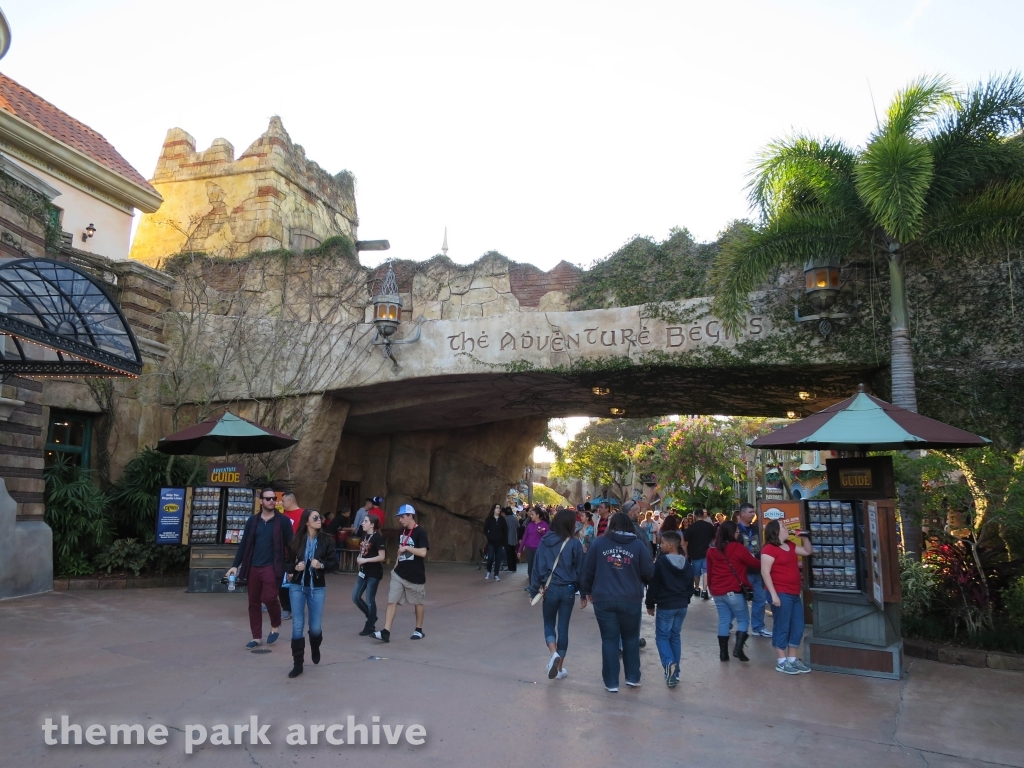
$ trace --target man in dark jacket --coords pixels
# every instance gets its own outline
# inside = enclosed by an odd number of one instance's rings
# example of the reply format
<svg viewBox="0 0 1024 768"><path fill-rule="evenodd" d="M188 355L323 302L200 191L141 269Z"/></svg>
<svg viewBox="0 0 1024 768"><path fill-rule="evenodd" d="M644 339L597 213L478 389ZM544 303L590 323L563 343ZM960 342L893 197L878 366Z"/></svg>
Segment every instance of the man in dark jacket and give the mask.
<svg viewBox="0 0 1024 768"><path fill-rule="evenodd" d="M519 539L519 530L518 520L514 511L511 507L505 507L505 516L508 533L505 556L506 556L506 567L509 572L515 572L517 559L517 547Z"/></svg>
<svg viewBox="0 0 1024 768"><path fill-rule="evenodd" d="M681 629L693 591L693 570L688 558L681 554L681 536L676 530L663 533L660 556L655 564L654 574L647 589L646 604L649 615L656 616L656 641L668 688L674 688L678 682L680 672L681 650Z"/></svg>
<svg viewBox="0 0 1024 768"><path fill-rule="evenodd" d="M487 541L487 572L484 579L491 579L491 570L493 569L495 582L500 580L499 572L503 554L507 545L508 537L508 525L499 505L495 505L484 523L484 534Z"/></svg>
<svg viewBox="0 0 1024 768"><path fill-rule="evenodd" d="M610 692L618 692L619 666L619 649L621 644L626 683L631 687L639 687L641 674L639 649L641 612L644 586L653 577L654 565L649 549L635 535L632 522L628 515L620 512L611 517L606 533L594 540L587 553L580 582L581 607L589 600L593 603L602 638L602 675L606 689Z"/></svg>
<svg viewBox="0 0 1024 768"><path fill-rule="evenodd" d="M231 568L227 572L228 577L236 573L240 580L247 583L248 607L250 626L253 638L245 647L251 650L262 644L262 618L261 603L266 605L271 624L271 631L267 637L267 644L272 644L278 639L281 622L281 606L279 600L279 587L284 577L287 552L292 540L293 533L291 521L276 510L276 494L269 488L261 491L261 513L250 517L247 522Z"/></svg>

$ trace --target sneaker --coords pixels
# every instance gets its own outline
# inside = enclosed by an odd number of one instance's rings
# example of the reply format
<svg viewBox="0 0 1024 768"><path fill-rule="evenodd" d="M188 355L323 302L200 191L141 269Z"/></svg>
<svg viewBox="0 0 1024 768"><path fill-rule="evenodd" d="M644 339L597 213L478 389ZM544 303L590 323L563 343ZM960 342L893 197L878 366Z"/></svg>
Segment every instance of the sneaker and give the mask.
<svg viewBox="0 0 1024 768"><path fill-rule="evenodd" d="M377 639L385 643L389 642L390 638L390 632L387 630L379 630L374 632L372 636Z"/></svg>
<svg viewBox="0 0 1024 768"><path fill-rule="evenodd" d="M559 654L555 651L547 664L547 675L549 679L555 679L558 671L558 663L560 659Z"/></svg>
<svg viewBox="0 0 1024 768"><path fill-rule="evenodd" d="M364 637L373 635L376 631L371 627L365 627L359 634L359 636L364 636Z"/></svg>
<svg viewBox="0 0 1024 768"><path fill-rule="evenodd" d="M415 640L423 639L426 636L422 629L417 628L412 634L410 639Z"/></svg>
<svg viewBox="0 0 1024 768"><path fill-rule="evenodd" d="M637 688L641 687L642 683L639 681L635 682L631 682L627 680L626 685L633 688Z"/></svg>
<svg viewBox="0 0 1024 768"><path fill-rule="evenodd" d="M491 576L491 574L489 570L485 575L485 580L490 580Z"/></svg>
<svg viewBox="0 0 1024 768"><path fill-rule="evenodd" d="M801 673L789 662L785 661L782 663L776 663L775 671L790 675L796 675Z"/></svg>
<svg viewBox="0 0 1024 768"><path fill-rule="evenodd" d="M705 590L701 592L701 599L705 601L710 600L710 596L709 591Z"/></svg>
<svg viewBox="0 0 1024 768"><path fill-rule="evenodd" d="M261 605L261 608L262 612L266 613L268 610L266 606L267 605Z"/></svg>
<svg viewBox="0 0 1024 768"><path fill-rule="evenodd" d="M766 628L762 628L751 633L752 636L758 637L771 638L773 635L772 631L771 631Z"/></svg>
<svg viewBox="0 0 1024 768"><path fill-rule="evenodd" d="M496 582L501 580L499 576L497 575L494 576L494 581L496 581Z"/></svg>
<svg viewBox="0 0 1024 768"><path fill-rule="evenodd" d="M246 644L245 649L252 650L260 646L262 642L254 639Z"/></svg>
<svg viewBox="0 0 1024 768"><path fill-rule="evenodd" d="M275 643L279 637L279 633L273 631L268 634L266 643L269 645Z"/></svg>
<svg viewBox="0 0 1024 768"><path fill-rule="evenodd" d="M560 680L565 678L567 675L567 670L563 668L561 668L555 678L556 680Z"/></svg>
<svg viewBox="0 0 1024 768"><path fill-rule="evenodd" d="M283 611L282 616L281 615L282 620L291 620L292 616L291 612L285 611L284 613Z"/></svg>
<svg viewBox="0 0 1024 768"><path fill-rule="evenodd" d="M804 664L801 660L798 659L790 663L791 665L798 673L809 673L812 671L810 667Z"/></svg>
<svg viewBox="0 0 1024 768"><path fill-rule="evenodd" d="M619 690L618 687L607 687L606 685L606 691L616 693L620 691Z"/></svg>

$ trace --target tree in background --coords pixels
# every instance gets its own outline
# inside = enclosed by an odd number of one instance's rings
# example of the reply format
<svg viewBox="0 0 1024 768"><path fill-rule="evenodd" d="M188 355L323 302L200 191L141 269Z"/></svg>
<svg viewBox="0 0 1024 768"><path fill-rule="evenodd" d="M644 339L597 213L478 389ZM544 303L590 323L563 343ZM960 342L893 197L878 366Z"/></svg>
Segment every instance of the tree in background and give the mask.
<svg viewBox="0 0 1024 768"><path fill-rule="evenodd" d="M632 452L636 445L648 437L651 428L657 424L658 419L598 419L592 421L578 433L557 456L551 471L552 476L562 479L579 478L590 482L600 489L602 494L623 501L630 495L635 467Z"/></svg>

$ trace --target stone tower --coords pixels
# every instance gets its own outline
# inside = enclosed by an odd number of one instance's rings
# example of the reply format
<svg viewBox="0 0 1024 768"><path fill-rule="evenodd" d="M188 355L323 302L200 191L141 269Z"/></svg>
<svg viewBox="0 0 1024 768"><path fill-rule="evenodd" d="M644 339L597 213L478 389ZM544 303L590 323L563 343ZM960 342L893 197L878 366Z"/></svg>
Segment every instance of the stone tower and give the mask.
<svg viewBox="0 0 1024 768"><path fill-rule="evenodd" d="M303 250L316 246L331 236L343 235L355 241L357 222L353 177L347 170L332 176L306 157L302 147L292 142L279 117L271 118L268 129L235 160L233 146L223 138L214 139L209 149L197 153L194 138L180 128L169 129L151 182L165 200L157 213L142 215L129 257L156 268L167 257L186 250L222 257L242 257L250 252L280 249Z"/></svg>

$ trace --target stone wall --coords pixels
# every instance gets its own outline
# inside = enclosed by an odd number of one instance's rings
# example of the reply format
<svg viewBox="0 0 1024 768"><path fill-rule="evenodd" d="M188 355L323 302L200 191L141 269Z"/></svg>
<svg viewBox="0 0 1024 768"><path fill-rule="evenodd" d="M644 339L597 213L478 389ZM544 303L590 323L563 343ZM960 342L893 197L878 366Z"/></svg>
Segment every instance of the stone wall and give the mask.
<svg viewBox="0 0 1024 768"><path fill-rule="evenodd" d="M336 507L338 486L342 481L359 482L362 497L381 495L385 497L386 528L397 527L394 516L401 504L410 503L418 510L420 523L430 532L431 558L437 560L474 560L484 541L482 531L483 520L494 503L503 503L509 487L516 483L546 425L546 419L527 418L445 431L421 431L370 437L342 435L321 508L329 512Z"/></svg>
<svg viewBox="0 0 1024 768"><path fill-rule="evenodd" d="M353 177L346 170L332 176L306 157L303 147L292 142L279 117L273 117L267 130L235 160L233 146L223 138L216 138L209 149L197 153L194 138L179 128L169 129L151 182L165 200L158 212L142 216L129 257L157 267L164 259L185 249L225 257L238 257L254 251L312 248L332 236L343 235L355 241L357 218Z"/></svg>

